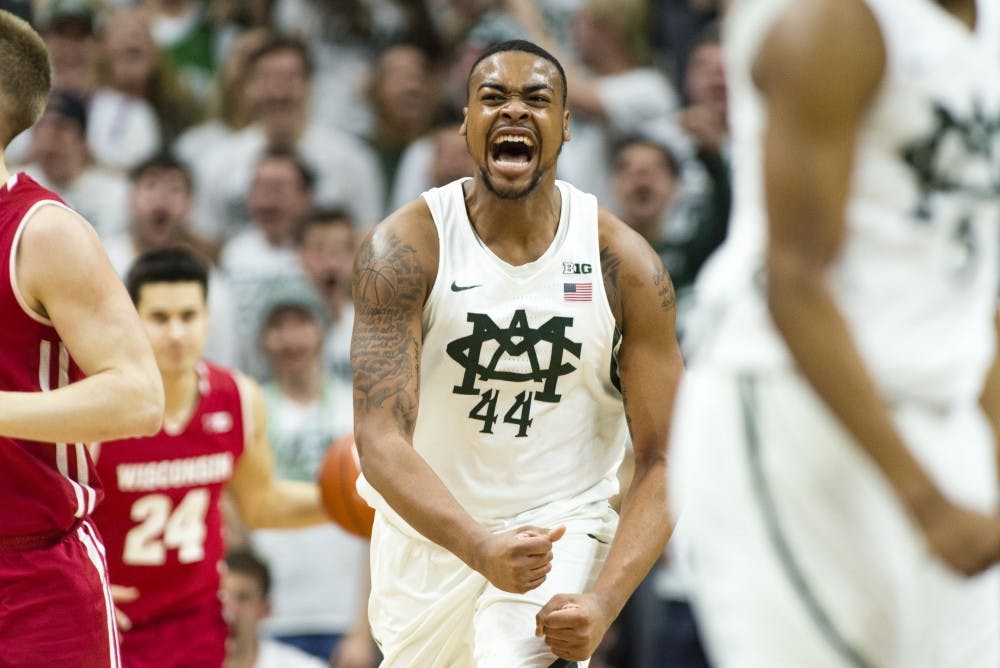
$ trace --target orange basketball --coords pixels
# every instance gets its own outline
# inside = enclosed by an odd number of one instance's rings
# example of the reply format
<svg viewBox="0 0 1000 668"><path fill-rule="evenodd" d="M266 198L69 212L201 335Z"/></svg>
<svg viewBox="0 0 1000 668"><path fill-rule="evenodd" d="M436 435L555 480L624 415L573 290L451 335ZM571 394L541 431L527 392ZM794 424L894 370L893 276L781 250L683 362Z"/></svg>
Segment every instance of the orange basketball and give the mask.
<svg viewBox="0 0 1000 668"><path fill-rule="evenodd" d="M374 514L374 510L358 495L355 484L360 474L360 464L353 433L349 433L332 442L325 453L318 475L322 503L329 516L342 528L348 532L366 539L371 537Z"/></svg>

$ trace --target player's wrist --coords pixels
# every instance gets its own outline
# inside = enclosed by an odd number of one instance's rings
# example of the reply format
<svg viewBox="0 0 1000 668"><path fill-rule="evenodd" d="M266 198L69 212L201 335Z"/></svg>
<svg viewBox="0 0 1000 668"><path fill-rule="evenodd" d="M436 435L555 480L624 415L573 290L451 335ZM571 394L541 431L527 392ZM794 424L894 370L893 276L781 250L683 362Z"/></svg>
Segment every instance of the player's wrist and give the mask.
<svg viewBox="0 0 1000 668"><path fill-rule="evenodd" d="M586 594L594 603L604 624L605 630L610 627L611 623L616 619L624 605L624 600L623 602L614 590L603 589L594 589Z"/></svg>
<svg viewBox="0 0 1000 668"><path fill-rule="evenodd" d="M475 527L471 528L467 539L461 542L462 552L456 552L457 556L472 569L486 576L487 571L489 544L493 534L477 523Z"/></svg>

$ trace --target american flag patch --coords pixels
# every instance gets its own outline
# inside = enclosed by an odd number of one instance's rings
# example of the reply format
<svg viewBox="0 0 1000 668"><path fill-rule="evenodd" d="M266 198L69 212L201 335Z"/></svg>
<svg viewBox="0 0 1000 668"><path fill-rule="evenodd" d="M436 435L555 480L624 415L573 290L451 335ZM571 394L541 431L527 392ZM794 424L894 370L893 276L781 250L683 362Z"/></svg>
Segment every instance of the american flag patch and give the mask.
<svg viewBox="0 0 1000 668"><path fill-rule="evenodd" d="M564 288L563 293L565 301L592 301L592 283L564 283Z"/></svg>

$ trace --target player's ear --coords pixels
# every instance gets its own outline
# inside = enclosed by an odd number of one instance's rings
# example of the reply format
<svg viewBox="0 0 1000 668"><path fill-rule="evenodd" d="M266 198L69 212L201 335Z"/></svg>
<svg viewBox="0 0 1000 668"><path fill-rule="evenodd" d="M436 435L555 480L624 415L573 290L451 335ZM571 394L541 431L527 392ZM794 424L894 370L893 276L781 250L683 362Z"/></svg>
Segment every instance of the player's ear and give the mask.
<svg viewBox="0 0 1000 668"><path fill-rule="evenodd" d="M570 111L568 109L564 111L563 128L563 141L570 141L571 139L569 128Z"/></svg>
<svg viewBox="0 0 1000 668"><path fill-rule="evenodd" d="M466 136L467 132L466 124L467 120L467 116L468 106L464 107L462 112L463 116L463 120L458 132L460 136Z"/></svg>

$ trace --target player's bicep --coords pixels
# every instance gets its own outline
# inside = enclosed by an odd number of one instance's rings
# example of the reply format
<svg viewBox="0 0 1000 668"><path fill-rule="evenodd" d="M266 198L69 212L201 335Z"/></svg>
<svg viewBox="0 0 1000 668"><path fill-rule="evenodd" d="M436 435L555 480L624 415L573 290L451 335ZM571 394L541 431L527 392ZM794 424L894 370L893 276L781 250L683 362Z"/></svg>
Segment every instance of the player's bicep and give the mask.
<svg viewBox="0 0 1000 668"><path fill-rule="evenodd" d="M355 420L359 449L368 443L369 430L395 430L406 436L412 435L417 413L420 350L422 343L421 315L427 289L425 273L417 248L391 228L375 230L363 243L356 258L353 281L355 316L351 350Z"/></svg>
<svg viewBox="0 0 1000 668"><path fill-rule="evenodd" d="M622 318L622 341L618 355L618 371L625 412L638 466L664 458L676 388L683 370L683 365L675 333L676 300L673 285L660 260L650 248L644 246L632 250L622 274L621 298Z"/></svg>
<svg viewBox="0 0 1000 668"><path fill-rule="evenodd" d="M18 277L20 290L28 305L50 320L76 363L87 376L109 369L121 369L139 363L152 367L149 345L134 307L121 281L111 266L101 243L91 226L76 214L57 205L41 207L26 225L18 249Z"/></svg>

